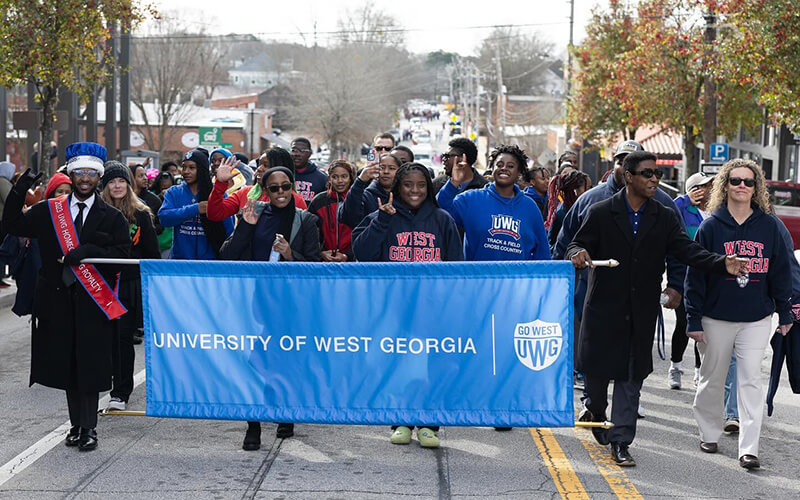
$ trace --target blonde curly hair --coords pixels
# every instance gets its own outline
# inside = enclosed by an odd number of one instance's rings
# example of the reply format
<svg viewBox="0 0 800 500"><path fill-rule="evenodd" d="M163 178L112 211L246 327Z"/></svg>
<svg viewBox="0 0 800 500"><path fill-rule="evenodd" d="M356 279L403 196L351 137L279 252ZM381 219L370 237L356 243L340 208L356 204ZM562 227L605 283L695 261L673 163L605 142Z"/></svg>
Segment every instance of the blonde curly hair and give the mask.
<svg viewBox="0 0 800 500"><path fill-rule="evenodd" d="M731 170L738 168L748 168L753 172L756 183L752 200L758 207L766 213L772 213L772 206L766 184L766 180L763 171L756 163L751 160L738 158L726 162L722 167L719 173L715 176L710 194L710 199L707 206L707 211L712 212L727 203L728 188Z"/></svg>

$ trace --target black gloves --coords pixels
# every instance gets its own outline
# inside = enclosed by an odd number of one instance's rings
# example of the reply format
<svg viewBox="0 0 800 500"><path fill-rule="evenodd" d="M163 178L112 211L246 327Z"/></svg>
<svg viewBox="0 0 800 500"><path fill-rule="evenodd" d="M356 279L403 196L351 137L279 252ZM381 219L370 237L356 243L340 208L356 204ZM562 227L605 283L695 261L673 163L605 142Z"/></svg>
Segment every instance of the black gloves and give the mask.
<svg viewBox="0 0 800 500"><path fill-rule="evenodd" d="M76 248L75 248L68 253L63 259L64 265L69 265L71 266L80 264L80 261L86 258L88 258L91 251L90 245L82 245Z"/></svg>
<svg viewBox="0 0 800 500"><path fill-rule="evenodd" d="M27 191L32 187L43 177L42 173L35 174L31 168L27 168L19 178L13 188L16 193L24 198Z"/></svg>

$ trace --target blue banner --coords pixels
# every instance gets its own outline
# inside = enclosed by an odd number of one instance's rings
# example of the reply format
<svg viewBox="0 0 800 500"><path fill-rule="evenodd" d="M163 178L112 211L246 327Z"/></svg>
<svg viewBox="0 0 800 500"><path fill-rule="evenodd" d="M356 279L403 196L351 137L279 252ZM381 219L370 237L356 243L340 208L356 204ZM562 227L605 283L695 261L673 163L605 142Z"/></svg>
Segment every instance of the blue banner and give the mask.
<svg viewBox="0 0 800 500"><path fill-rule="evenodd" d="M155 260L141 262L146 360L147 416L311 423L497 426L574 426L573 393L573 266L567 262L516 262L409 264L397 263L325 264Z"/></svg>

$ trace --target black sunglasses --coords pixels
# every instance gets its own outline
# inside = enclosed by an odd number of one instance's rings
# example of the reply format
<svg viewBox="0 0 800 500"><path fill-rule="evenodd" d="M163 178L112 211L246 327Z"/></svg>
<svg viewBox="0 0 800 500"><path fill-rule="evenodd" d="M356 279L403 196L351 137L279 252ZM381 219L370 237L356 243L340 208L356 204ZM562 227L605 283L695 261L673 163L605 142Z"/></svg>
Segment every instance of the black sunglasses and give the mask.
<svg viewBox="0 0 800 500"><path fill-rule="evenodd" d="M387 152L392 150L393 148L390 146L376 146L373 148L377 151L383 151Z"/></svg>
<svg viewBox="0 0 800 500"><path fill-rule="evenodd" d="M282 190L283 191L289 191L293 188L291 183L283 183L285 184L275 185L270 185L266 188L268 189L270 193L277 193Z"/></svg>
<svg viewBox="0 0 800 500"><path fill-rule="evenodd" d="M658 179L662 179L664 172L658 169L646 168L640 171L628 171L633 175L640 175L647 179L652 178L654 175Z"/></svg>
<svg viewBox="0 0 800 500"><path fill-rule="evenodd" d="M739 186L743 181L746 187L754 187L756 183L755 178L748 178L731 177L728 182L733 186Z"/></svg>

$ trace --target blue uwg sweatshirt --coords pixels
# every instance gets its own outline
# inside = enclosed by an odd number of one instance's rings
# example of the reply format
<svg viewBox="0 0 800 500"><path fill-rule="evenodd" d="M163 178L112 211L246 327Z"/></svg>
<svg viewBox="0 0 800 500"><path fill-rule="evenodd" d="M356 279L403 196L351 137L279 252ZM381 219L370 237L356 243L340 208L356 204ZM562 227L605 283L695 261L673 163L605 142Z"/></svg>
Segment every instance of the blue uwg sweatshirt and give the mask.
<svg viewBox="0 0 800 500"><path fill-rule="evenodd" d="M164 195L164 201L158 212L159 221L163 227L174 227L170 259L204 260L216 260L216 255L208 242L199 216L197 195L193 194L187 183L183 183L169 188ZM234 230L233 217L228 217L222 221L228 237Z"/></svg>
<svg viewBox="0 0 800 500"><path fill-rule="evenodd" d="M757 321L775 312L779 314L780 324L792 324L790 309L792 290L792 271L790 261L791 255L778 220L754 206L752 215L740 226L728 211L727 206L722 206L700 225L695 240L710 251L722 254L733 254L750 259L749 283L742 289L738 284L735 276L707 274L690 267L686 275L685 300L688 319L688 331L702 331L701 317L705 316L715 319L734 322L752 322Z"/></svg>
<svg viewBox="0 0 800 500"><path fill-rule="evenodd" d="M458 195L459 190L449 181L438 193L437 200L441 207L451 214L458 227L463 229L465 235L464 244L466 261L529 260L550 260L550 253L541 213L536 203L514 185L514 198L504 198L497 191L494 183L489 183L483 189L469 190Z"/></svg>
<svg viewBox="0 0 800 500"><path fill-rule="evenodd" d="M345 200L340 206L339 211L339 221L353 228L357 227L366 216L378 209L378 198L384 205L388 200L389 194L374 180L367 184L358 177L351 187Z"/></svg>
<svg viewBox="0 0 800 500"><path fill-rule="evenodd" d="M352 233L352 249L357 261L390 262L464 261L459 234L453 220L445 211L438 208L429 199L414 213L401 202L393 201L396 212L393 216L377 209L365 217Z"/></svg>

